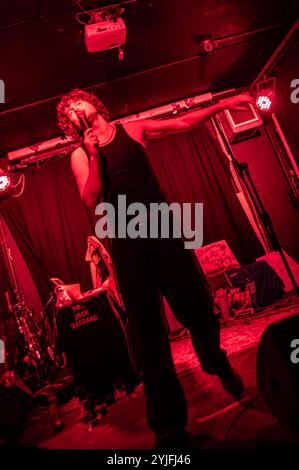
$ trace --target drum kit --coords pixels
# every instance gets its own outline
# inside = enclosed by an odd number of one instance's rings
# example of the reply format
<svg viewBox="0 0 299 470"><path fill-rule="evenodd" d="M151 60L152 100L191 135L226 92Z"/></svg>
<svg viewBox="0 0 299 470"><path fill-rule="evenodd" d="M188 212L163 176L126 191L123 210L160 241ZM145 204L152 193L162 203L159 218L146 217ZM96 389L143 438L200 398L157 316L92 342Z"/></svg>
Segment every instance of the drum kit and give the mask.
<svg viewBox="0 0 299 470"><path fill-rule="evenodd" d="M4 373L0 379L0 383L5 383L7 377L12 377L12 373L23 380L30 382L35 383L34 387L39 387L46 382L51 371L59 365L59 359L56 353L53 338L51 338L48 331L46 319L47 311L52 299L47 303L41 316L41 322L37 322L36 317L32 309L28 306L16 275L12 254L7 239L2 216L0 218L0 234L2 251L8 275L10 287L5 293L6 305L7 308L3 311L1 320L3 333L3 342L6 347L4 361L3 365Z"/></svg>

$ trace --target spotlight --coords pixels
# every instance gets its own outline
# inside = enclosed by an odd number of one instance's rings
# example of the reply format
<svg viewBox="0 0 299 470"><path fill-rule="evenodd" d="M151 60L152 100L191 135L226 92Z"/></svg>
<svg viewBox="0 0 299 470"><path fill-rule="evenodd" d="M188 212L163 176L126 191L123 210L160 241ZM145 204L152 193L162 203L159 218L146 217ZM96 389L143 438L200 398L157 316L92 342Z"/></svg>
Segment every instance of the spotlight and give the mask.
<svg viewBox="0 0 299 470"><path fill-rule="evenodd" d="M9 196L11 192L10 190L11 188L11 183L12 185L11 179L4 171L0 169L0 199L3 199Z"/></svg>
<svg viewBox="0 0 299 470"><path fill-rule="evenodd" d="M270 96L268 96L264 93L262 94L257 96L256 100L256 104L258 108L262 111L269 111L272 105L272 101Z"/></svg>
<svg viewBox="0 0 299 470"><path fill-rule="evenodd" d="M256 96L256 105L260 111L267 112L269 112L273 107L275 103L275 78L270 78L272 79L264 80L257 85Z"/></svg>
<svg viewBox="0 0 299 470"><path fill-rule="evenodd" d="M0 191L2 192L9 188L11 182L10 177L4 174L0 176Z"/></svg>

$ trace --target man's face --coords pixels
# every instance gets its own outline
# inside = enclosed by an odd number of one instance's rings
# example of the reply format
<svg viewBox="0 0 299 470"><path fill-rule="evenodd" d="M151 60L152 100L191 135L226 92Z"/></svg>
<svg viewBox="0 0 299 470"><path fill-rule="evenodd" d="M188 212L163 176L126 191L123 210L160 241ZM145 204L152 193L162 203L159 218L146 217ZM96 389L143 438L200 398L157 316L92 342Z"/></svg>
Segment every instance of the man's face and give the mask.
<svg viewBox="0 0 299 470"><path fill-rule="evenodd" d="M97 118L98 114L96 108L90 103L81 99L80 99L70 102L70 103L66 111L69 120L77 126L81 126L77 116L77 111L84 112L87 120L90 125L92 125L93 121Z"/></svg>

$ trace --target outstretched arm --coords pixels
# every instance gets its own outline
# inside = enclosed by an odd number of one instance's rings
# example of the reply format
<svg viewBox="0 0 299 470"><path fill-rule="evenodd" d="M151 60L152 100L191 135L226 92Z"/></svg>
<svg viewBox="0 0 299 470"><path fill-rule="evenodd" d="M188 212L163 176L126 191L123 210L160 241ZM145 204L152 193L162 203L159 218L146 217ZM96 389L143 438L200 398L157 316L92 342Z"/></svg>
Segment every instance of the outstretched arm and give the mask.
<svg viewBox="0 0 299 470"><path fill-rule="evenodd" d="M150 119L137 122L141 127L143 139L151 139L165 136L166 135L172 134L189 130L198 126L203 123L215 114L226 109L241 109L240 107L246 102L253 102L252 97L248 94L242 94L218 101L220 102L203 109L198 109L172 119L158 120L154 120Z"/></svg>

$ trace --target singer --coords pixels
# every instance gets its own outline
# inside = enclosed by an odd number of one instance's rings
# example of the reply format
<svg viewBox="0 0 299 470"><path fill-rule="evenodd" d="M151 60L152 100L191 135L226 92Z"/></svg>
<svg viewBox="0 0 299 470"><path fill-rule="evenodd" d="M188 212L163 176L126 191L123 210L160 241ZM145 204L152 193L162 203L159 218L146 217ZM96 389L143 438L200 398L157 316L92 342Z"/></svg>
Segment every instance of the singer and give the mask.
<svg viewBox="0 0 299 470"><path fill-rule="evenodd" d="M155 434L157 447L178 447L186 443L187 406L181 384L175 372L167 333L160 312L160 290L165 296L178 320L189 330L193 346L204 371L219 376L225 390L236 397L241 397L244 389L241 377L231 366L226 354L220 346L220 326L213 312L212 298L204 275L191 250L185 249L181 238L136 239L115 237L111 241L111 253L130 326L142 366L144 387L147 400L148 424ZM71 137L81 136L82 144L71 154L71 165L82 199L88 208L93 209L102 200L117 204L118 195L125 194L129 203L140 202L147 206L152 202L163 202L165 198L151 170L145 151L147 140L190 129L200 125L215 113L228 108L236 108L253 99L247 94L230 97L206 108L196 110L172 119L160 120L142 120L114 125L109 122L107 109L96 96L78 88L63 96L57 108L58 124L65 134Z"/></svg>

